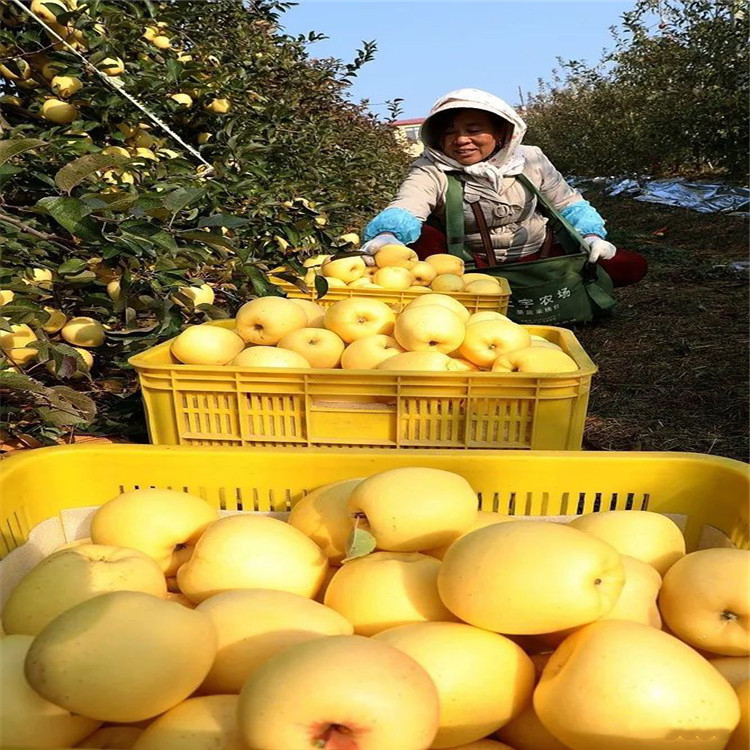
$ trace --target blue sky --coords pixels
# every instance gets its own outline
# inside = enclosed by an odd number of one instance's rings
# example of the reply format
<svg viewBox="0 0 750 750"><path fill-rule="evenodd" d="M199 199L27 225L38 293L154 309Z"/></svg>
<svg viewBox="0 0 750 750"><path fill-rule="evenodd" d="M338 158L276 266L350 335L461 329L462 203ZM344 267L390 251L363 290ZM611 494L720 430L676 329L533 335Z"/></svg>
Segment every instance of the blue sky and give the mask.
<svg viewBox="0 0 750 750"><path fill-rule="evenodd" d="M364 66L350 91L352 100L370 99L373 111L384 116L388 113L382 102L398 97L404 98L402 118L423 117L435 99L455 88L474 87L488 90L515 105L519 103L518 89L536 91L539 77L549 82L558 57L598 62L603 49L614 46L609 27L619 24L622 13L633 8L634 1L594 0L573 2L566 0L410 0L299 0L299 5L282 14L281 25L292 35L317 30L330 38L308 46L311 57L336 57L348 62L353 60L363 40L376 40L378 48L374 61Z"/></svg>

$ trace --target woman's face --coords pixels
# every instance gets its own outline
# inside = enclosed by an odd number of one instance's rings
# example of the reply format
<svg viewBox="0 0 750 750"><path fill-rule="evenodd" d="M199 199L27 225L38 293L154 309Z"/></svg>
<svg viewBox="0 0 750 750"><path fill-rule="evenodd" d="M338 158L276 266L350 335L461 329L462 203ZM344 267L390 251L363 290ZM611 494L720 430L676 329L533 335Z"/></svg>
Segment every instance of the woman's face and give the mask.
<svg viewBox="0 0 750 750"><path fill-rule="evenodd" d="M447 156L464 165L469 165L477 163L485 159L491 155L501 141L501 136L488 112L468 109L459 112L455 115L452 122L444 132L442 139L442 150Z"/></svg>

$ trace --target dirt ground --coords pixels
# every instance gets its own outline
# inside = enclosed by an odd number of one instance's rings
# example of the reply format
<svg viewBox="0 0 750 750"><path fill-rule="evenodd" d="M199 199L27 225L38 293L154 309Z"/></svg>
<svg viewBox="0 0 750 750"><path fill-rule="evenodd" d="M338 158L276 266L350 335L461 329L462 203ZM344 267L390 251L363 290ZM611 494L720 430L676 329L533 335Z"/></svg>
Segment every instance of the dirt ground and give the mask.
<svg viewBox="0 0 750 750"><path fill-rule="evenodd" d="M732 262L748 260L748 220L744 217L708 214L621 198L611 198L591 189L584 194L606 218L609 237L617 246L643 253L649 261L649 275L639 284L617 290L618 306L614 317L594 326L576 327L575 333L600 370L594 377L583 446L587 450L648 450L701 452L748 461L748 324L749 318L748 271L731 268Z"/></svg>

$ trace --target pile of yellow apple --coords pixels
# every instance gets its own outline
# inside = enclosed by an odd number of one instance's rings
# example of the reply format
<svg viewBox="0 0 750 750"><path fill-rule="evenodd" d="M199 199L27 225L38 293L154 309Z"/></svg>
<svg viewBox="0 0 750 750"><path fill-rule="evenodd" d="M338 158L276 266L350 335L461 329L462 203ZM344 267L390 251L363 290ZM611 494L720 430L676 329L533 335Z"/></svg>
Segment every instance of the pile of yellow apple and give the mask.
<svg viewBox="0 0 750 750"><path fill-rule="evenodd" d="M403 245L391 244L382 247L374 256L374 265L368 266L362 256L355 255L335 259L330 255L318 255L304 261L303 265L309 269L303 281L311 287L317 276L324 276L330 288L383 289L393 291L406 291L422 293L430 290L443 293L453 293L458 292L487 295L500 295L504 291L495 277L480 273L466 273L463 260L451 254L434 254L421 261L413 250Z"/></svg>
<svg viewBox="0 0 750 750"><path fill-rule="evenodd" d="M224 365L251 367L325 368L436 371L477 371L547 373L573 372L579 368L576 362L557 345L529 331L498 312L486 311L471 314L463 304L451 296L429 292L414 298L399 314L383 301L369 297L353 297L336 302L327 309L308 300L267 297L257 298L243 305L237 312L234 330L206 324L188 327L171 343L171 354L183 364Z"/></svg>
<svg viewBox="0 0 750 750"><path fill-rule="evenodd" d="M28 747L72 746L145 750L424 750L441 747L468 750L657 750L674 747L741 750L748 747L748 673L750 646L750 552L730 547L686 552L683 534L669 517L649 511L605 511L556 522L478 511L475 489L460 475L431 467L392 469L319 487L296 502L287 520L251 513L220 513L201 498L173 490L137 489L112 498L93 513L89 538L66 544L30 569L11 591L1 616L0 667L2 673L1 744Z"/></svg>

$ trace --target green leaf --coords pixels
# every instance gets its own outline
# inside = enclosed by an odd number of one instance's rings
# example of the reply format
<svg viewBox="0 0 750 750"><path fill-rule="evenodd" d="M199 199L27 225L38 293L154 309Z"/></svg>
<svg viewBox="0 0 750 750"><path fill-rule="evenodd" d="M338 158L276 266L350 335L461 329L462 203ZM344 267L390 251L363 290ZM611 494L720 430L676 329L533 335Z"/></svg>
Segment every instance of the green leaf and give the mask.
<svg viewBox="0 0 750 750"><path fill-rule="evenodd" d="M62 191L70 193L73 188L95 172L131 161L120 155L97 153L83 156L67 164L57 172L54 179L56 184Z"/></svg>
<svg viewBox="0 0 750 750"><path fill-rule="evenodd" d="M198 199L205 195L205 191L200 188L180 188L167 194L163 204L165 208L174 213L181 210Z"/></svg>
<svg viewBox="0 0 750 750"><path fill-rule="evenodd" d="M219 213L211 216L202 218L199 222L199 227L225 227L230 229L239 227L250 223L249 219L244 218L232 215Z"/></svg>
<svg viewBox="0 0 750 750"><path fill-rule="evenodd" d="M268 280L265 276L256 266L250 265L246 265L242 268L250 281L257 296L261 297L266 296L283 296L280 290Z"/></svg>
<svg viewBox="0 0 750 750"><path fill-rule="evenodd" d="M317 299L324 297L327 293L329 289L328 282L324 276L315 276L315 288L317 296Z"/></svg>
<svg viewBox="0 0 750 750"><path fill-rule="evenodd" d="M77 258L72 258L62 263L57 270L58 274L62 275L69 274L76 274L88 267L87 261Z"/></svg>
<svg viewBox="0 0 750 750"><path fill-rule="evenodd" d="M100 228L93 219L89 218L90 209L79 199L68 197L46 197L39 200L36 205L41 207L64 228L72 234L88 242L98 242L102 240Z"/></svg>
<svg viewBox="0 0 750 750"><path fill-rule="evenodd" d="M374 551L377 545L376 539L369 531L355 526L347 541L346 554L342 561L342 564L367 555Z"/></svg>
<svg viewBox="0 0 750 750"><path fill-rule="evenodd" d="M0 388L36 393L43 393L46 389L41 383L26 375L10 370L0 370Z"/></svg>
<svg viewBox="0 0 750 750"><path fill-rule="evenodd" d="M278 272L273 274L274 276L294 285L302 291L306 293L310 291L304 280L292 273L286 272Z"/></svg>
<svg viewBox="0 0 750 750"><path fill-rule="evenodd" d="M46 141L30 138L24 138L20 139L11 139L0 142L0 166L11 158L19 154L32 149L47 145Z"/></svg>
<svg viewBox="0 0 750 750"><path fill-rule="evenodd" d="M215 233L192 230L186 232L182 232L177 235L181 238L197 242L201 242L212 246L216 246L231 250L235 250L234 244L228 239Z"/></svg>

